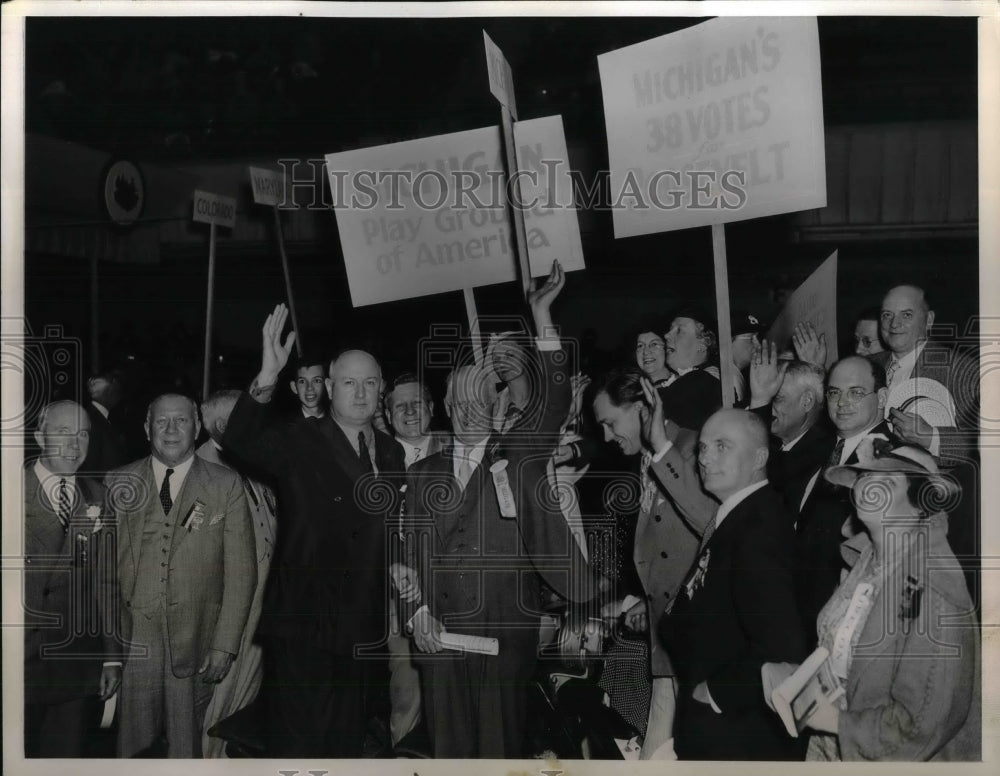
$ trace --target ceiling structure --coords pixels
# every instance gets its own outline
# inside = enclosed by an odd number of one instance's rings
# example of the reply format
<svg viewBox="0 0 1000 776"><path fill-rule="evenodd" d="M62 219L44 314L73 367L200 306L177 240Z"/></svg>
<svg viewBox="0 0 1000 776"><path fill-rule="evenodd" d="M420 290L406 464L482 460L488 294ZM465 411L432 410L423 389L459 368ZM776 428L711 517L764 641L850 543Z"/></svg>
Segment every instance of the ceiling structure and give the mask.
<svg viewBox="0 0 1000 776"><path fill-rule="evenodd" d="M562 113L569 140L602 141L604 126L596 55L700 22L698 18L365 20L237 17L233 18L33 18L28 20L26 104L27 131L54 136L145 161L173 162L277 153L319 153L476 127L497 121L496 106L488 92L481 29L486 29L512 63L520 112L525 117ZM832 17L819 20L826 125L976 116L976 27L973 19Z"/></svg>

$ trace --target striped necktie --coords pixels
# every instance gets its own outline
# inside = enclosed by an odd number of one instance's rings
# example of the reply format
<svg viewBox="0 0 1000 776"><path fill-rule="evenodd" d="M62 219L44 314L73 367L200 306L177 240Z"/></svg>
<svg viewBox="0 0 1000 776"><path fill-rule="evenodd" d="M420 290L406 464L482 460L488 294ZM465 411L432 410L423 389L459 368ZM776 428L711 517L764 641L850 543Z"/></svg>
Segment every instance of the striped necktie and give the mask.
<svg viewBox="0 0 1000 776"><path fill-rule="evenodd" d="M60 478L58 496L58 505L57 516L62 527L64 533L68 533L70 519L72 511L70 492L65 478Z"/></svg>

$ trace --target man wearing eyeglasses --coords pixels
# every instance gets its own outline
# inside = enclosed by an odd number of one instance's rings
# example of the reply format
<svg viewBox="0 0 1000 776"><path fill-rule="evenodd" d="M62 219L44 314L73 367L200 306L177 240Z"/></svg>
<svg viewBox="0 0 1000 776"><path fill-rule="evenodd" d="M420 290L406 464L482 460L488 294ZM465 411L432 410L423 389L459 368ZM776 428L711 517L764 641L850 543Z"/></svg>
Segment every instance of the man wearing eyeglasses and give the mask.
<svg viewBox="0 0 1000 776"><path fill-rule="evenodd" d="M842 564L839 545L855 531L849 490L828 483L822 475L827 467L857 463L857 449L866 438L880 438L900 444L884 417L887 389L884 369L869 359L850 355L834 364L827 376L826 387L827 412L836 432L826 466L820 468L806 486L800 515L797 522L797 589L800 609L807 624L814 625L820 610L838 586ZM811 627L809 634L813 643L816 638L815 629Z"/></svg>

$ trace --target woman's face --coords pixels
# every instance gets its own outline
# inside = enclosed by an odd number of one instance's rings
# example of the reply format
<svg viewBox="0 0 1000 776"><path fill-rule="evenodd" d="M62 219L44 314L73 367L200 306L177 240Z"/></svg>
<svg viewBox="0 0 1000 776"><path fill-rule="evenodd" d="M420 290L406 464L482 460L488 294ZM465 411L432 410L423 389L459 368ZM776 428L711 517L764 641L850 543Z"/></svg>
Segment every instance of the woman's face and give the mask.
<svg viewBox="0 0 1000 776"><path fill-rule="evenodd" d="M664 338L653 332L644 332L637 335L636 346L636 362L640 369L651 379L655 380L667 376L667 370L665 364L665 347Z"/></svg>
<svg viewBox="0 0 1000 776"><path fill-rule="evenodd" d="M852 487L852 498L859 519L866 524L880 524L885 517L902 516L910 514L907 492L907 481L905 475L897 473L875 472L862 472Z"/></svg>

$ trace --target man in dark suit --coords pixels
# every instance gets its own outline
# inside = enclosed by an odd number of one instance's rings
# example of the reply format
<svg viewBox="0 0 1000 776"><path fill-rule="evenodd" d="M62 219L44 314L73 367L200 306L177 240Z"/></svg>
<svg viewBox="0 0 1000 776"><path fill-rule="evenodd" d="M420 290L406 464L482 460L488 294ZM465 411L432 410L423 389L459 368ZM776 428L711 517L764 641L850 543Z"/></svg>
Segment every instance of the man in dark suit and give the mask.
<svg viewBox="0 0 1000 776"><path fill-rule="evenodd" d="M517 758L523 756L527 721L527 693L536 668L542 578L555 591L571 601L588 600L594 593L581 555L560 512L546 470L570 403L569 366L550 321L549 306L565 282L558 264L543 287L529 296L538 337L542 384L531 387L535 398L507 433L492 432L492 420L496 394L493 373L478 366L459 367L450 376L446 405L454 433L454 446L414 465L408 472L406 498L407 531L416 534L408 557L423 590L422 604L408 619L417 649L424 703L435 757ZM496 638L499 642L499 655L442 653L441 634L445 631Z"/></svg>
<svg viewBox="0 0 1000 776"><path fill-rule="evenodd" d="M403 449L405 465L407 469L419 461L442 450L451 443L450 433L429 430L435 407L429 389L415 372L403 372L396 377L385 393L384 402L386 418L396 440ZM390 702L389 733L394 748L416 729L421 717L419 676L411 658L410 640L402 633L398 618L398 609L395 598L391 596L389 605L390 633L388 638L390 678L389 682Z"/></svg>
<svg viewBox="0 0 1000 776"><path fill-rule="evenodd" d="M235 472L195 456L195 441L200 430L196 405L190 397L165 393L149 405L145 427L152 454L108 474L106 485L118 532L118 564L122 633L132 644L123 677L118 746L120 757L132 757L165 738L169 758L200 757L204 716L216 684L226 676L238 651L257 579L255 541L242 481Z"/></svg>
<svg viewBox="0 0 1000 776"><path fill-rule="evenodd" d="M778 363L776 346L766 344L755 348L751 360L750 382L751 386L750 409L770 425L771 447L768 462L768 480L782 496L791 520L797 521L805 500L806 489L815 474L827 463L835 442L834 435L825 408L825 369L819 365L797 360Z"/></svg>
<svg viewBox="0 0 1000 776"><path fill-rule="evenodd" d="M840 551L840 544L859 530L854 524L854 513L849 490L826 482L823 473L828 466L852 464L858 461L858 446L872 444L874 440L891 441L895 445L900 444L883 417L886 398L885 374L879 365L865 357L850 356L835 363L828 373L826 392L827 411L836 433L825 464L806 482L802 505L796 527L796 589L799 595L799 606L807 626L810 646L815 647L817 636L815 626L817 615L838 586L843 563Z"/></svg>
<svg viewBox="0 0 1000 776"><path fill-rule="evenodd" d="M120 404L122 397L122 388L119 376L116 372L109 371L96 374L88 379L87 386L90 401L87 407L87 411L91 424L89 449L82 470L91 476L102 477L110 471L128 462L123 435L111 424L110 413Z"/></svg>
<svg viewBox="0 0 1000 776"><path fill-rule="evenodd" d="M662 619L659 632L677 668L680 680L674 749L681 760L782 760L802 757L801 743L789 737L764 702L760 667L779 654L782 660L799 662L807 655L804 632L795 601L792 567L793 532L779 495L768 484L765 472L768 455L768 432L759 417L745 410L721 410L711 416L700 432L698 462L703 484L721 503L703 538L700 556L666 617Z"/></svg>
<svg viewBox="0 0 1000 776"><path fill-rule="evenodd" d="M367 718L373 711L374 690L386 686L383 661L356 658L356 648L382 643L386 637L387 524L398 512L398 493L383 490L389 476L405 471L400 445L371 426L383 382L380 367L370 354L356 350L344 352L330 364L326 387L331 400L331 412L321 418L282 422L268 405L295 338L292 331L282 344L282 331L289 312L282 303L265 319L262 366L248 393L241 396L228 420L222 447L276 479L281 519L257 636L263 639L265 661L262 693L267 704L271 736L266 743L269 756L358 757L362 755Z"/></svg>
<svg viewBox="0 0 1000 776"><path fill-rule="evenodd" d="M711 365L718 351L718 343L714 328L714 323L707 314L697 307L687 307L678 311L665 335L667 366L675 373L660 391L666 419L674 421L680 427L695 430L700 429L705 421L722 403L721 390L717 367Z"/></svg>
<svg viewBox="0 0 1000 776"><path fill-rule="evenodd" d="M115 694L122 678L121 646L117 637L113 522L104 510L105 492L101 484L77 473L88 452L90 422L83 407L71 401L58 401L43 408L34 437L43 453L24 468L25 536L24 611L25 615L24 692L25 757L84 757L88 726L95 726L100 716L100 703Z"/></svg>

